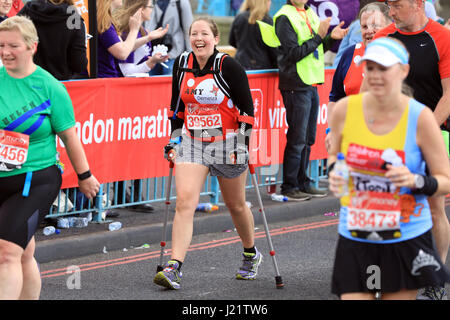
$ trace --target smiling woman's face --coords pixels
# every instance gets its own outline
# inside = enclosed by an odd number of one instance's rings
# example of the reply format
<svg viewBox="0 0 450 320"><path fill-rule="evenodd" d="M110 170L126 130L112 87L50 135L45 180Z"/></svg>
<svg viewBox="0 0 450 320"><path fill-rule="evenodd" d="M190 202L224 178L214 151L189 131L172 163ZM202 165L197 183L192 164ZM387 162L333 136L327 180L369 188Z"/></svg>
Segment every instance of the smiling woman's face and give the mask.
<svg viewBox="0 0 450 320"><path fill-rule="evenodd" d="M197 59L208 59L214 52L214 48L219 42L219 36L215 36L208 22L202 20L198 20L193 23L191 27L190 34L190 41L191 47Z"/></svg>

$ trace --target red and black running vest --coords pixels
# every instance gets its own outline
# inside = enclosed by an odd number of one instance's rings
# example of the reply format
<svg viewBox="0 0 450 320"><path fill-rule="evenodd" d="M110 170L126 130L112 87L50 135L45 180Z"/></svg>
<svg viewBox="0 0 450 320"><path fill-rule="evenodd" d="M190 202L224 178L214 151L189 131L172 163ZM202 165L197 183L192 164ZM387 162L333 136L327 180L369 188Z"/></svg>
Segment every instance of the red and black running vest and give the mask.
<svg viewBox="0 0 450 320"><path fill-rule="evenodd" d="M179 68L182 73L179 78L180 98L183 102L185 106L184 112L179 112L175 115L180 119L184 119L184 123L189 136L195 139L210 142L217 141L225 139L227 134L238 130L239 122L244 122L253 124L253 117L241 116L239 111L231 99L229 86L223 78L221 72L223 59L227 56L223 53L218 53L215 58L212 68L208 71L202 70L202 76L195 76L193 66L194 58L192 53L184 52L180 58L180 63Z"/></svg>

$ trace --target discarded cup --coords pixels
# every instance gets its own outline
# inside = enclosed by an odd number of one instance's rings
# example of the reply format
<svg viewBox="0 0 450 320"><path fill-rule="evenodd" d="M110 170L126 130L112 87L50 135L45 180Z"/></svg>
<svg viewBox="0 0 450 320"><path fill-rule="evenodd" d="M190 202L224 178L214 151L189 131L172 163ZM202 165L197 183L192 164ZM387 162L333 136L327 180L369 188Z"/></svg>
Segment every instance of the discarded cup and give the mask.
<svg viewBox="0 0 450 320"><path fill-rule="evenodd" d="M266 181L265 179L266 184L269 184L266 186L266 190L268 194L274 194L276 191L276 185L275 181L276 181L275 177L266 177Z"/></svg>

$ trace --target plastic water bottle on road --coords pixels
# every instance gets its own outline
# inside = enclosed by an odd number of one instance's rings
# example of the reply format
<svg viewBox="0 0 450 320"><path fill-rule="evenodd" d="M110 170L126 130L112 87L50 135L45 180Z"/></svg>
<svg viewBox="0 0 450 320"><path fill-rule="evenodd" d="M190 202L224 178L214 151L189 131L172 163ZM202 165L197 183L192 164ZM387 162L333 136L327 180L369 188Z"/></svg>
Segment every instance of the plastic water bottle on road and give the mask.
<svg viewBox="0 0 450 320"><path fill-rule="evenodd" d="M199 203L196 209L196 211L206 212L210 212L218 210L220 208L216 205L214 205L210 203Z"/></svg>
<svg viewBox="0 0 450 320"><path fill-rule="evenodd" d="M115 231L121 229L122 225L122 223L120 222L113 222L111 223L110 223L108 227L110 231Z"/></svg>
<svg viewBox="0 0 450 320"><path fill-rule="evenodd" d="M271 199L274 201L283 202L288 201L288 198L286 196L278 194L273 193L272 195L271 193Z"/></svg>
<svg viewBox="0 0 450 320"><path fill-rule="evenodd" d="M336 174L341 176L347 181L344 185L339 188L339 191L335 196L340 198L341 197L348 195L348 187L349 173L349 169L346 163L344 154L342 153L338 153L337 155L337 159L336 163L334 167L334 170Z"/></svg>
<svg viewBox="0 0 450 320"><path fill-rule="evenodd" d="M56 228L53 226L48 226L43 229L43 233L46 237L47 236L57 233L55 234L59 234L60 233L58 229L54 229Z"/></svg>

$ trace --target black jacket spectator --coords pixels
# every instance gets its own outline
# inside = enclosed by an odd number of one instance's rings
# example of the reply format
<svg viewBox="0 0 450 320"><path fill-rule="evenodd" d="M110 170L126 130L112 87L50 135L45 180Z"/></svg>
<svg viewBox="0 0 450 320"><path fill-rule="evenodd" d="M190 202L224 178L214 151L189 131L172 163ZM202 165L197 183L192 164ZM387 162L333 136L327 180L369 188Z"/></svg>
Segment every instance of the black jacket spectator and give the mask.
<svg viewBox="0 0 450 320"><path fill-rule="evenodd" d="M265 69L270 69L277 68L277 56L276 49L269 47L264 44L258 24L250 24L248 21L250 13L249 11L244 11L236 16L231 27L229 39L229 44L237 49L235 56L235 58L246 70ZM272 25L273 23L272 18L266 15L262 20L262 21Z"/></svg>
<svg viewBox="0 0 450 320"><path fill-rule="evenodd" d="M26 3L22 10L17 14L27 16L33 21L38 33L39 41L37 51L34 57L34 62L49 72L59 80L67 80L78 76L76 75L87 71L88 62L86 54L86 30L83 19L75 10L75 6L71 6L67 3L63 3L56 5L50 1L40 0L33 0Z"/></svg>

